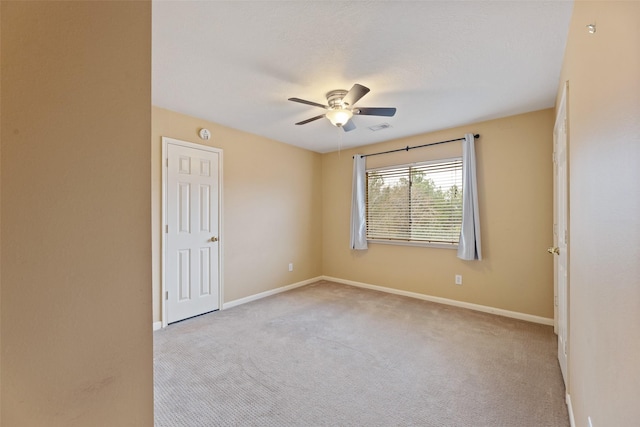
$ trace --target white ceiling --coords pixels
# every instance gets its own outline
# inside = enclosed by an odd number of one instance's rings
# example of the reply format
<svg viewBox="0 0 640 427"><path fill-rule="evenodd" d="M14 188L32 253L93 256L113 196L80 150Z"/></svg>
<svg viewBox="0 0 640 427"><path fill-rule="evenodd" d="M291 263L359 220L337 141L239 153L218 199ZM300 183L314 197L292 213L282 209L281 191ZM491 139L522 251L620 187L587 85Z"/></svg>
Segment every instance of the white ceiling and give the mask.
<svg viewBox="0 0 640 427"><path fill-rule="evenodd" d="M152 101L154 105L318 152L325 152L368 144L546 108L554 106L572 7L572 1L250 1L173 1L155 0L153 4L153 40ZM334 89L350 89L355 82L369 87L372 91L356 104L362 107L397 107L396 117L354 116L357 129L347 133L323 119L301 126L293 123L324 113L323 109L287 101L291 96L326 104L325 93ZM376 132L367 128L386 122L392 127Z"/></svg>

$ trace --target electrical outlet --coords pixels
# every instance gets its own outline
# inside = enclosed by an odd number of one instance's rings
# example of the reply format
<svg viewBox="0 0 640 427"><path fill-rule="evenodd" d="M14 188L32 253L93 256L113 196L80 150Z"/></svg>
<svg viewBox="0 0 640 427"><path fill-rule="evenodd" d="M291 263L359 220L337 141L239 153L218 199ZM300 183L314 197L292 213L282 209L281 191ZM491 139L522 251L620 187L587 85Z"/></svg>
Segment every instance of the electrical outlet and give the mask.
<svg viewBox="0 0 640 427"><path fill-rule="evenodd" d="M293 264L294 263L289 263L288 267L288 271L291 272L292 272L294 267Z"/></svg>
<svg viewBox="0 0 640 427"><path fill-rule="evenodd" d="M458 285L462 285L462 275L455 275L455 284Z"/></svg>

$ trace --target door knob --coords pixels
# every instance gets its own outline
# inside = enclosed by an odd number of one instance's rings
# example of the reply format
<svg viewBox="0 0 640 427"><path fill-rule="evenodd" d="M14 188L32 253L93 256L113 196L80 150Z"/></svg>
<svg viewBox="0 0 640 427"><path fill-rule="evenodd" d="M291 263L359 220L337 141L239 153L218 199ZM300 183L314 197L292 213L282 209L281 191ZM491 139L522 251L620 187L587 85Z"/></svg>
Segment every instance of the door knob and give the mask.
<svg viewBox="0 0 640 427"><path fill-rule="evenodd" d="M559 255L560 253L560 251L558 247L550 247L546 250L551 254L554 254Z"/></svg>
<svg viewBox="0 0 640 427"><path fill-rule="evenodd" d="M218 240L218 238L214 236L215 237L211 237L210 240L212 242L217 242Z"/></svg>

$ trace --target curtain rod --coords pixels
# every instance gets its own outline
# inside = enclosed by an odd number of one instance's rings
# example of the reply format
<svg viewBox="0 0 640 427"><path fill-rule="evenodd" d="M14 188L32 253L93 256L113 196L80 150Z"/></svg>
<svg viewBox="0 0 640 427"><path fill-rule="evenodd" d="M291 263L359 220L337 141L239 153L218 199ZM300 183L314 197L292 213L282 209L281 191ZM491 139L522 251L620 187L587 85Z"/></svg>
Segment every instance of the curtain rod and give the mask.
<svg viewBox="0 0 640 427"><path fill-rule="evenodd" d="M420 148L429 146L442 144L452 142L465 140L464 136L463 138L460 138L443 141L431 143L415 146L407 146L404 148L375 153L362 155L360 156L364 158L371 156L379 155L402 151L408 151L412 149ZM475 140L481 136L478 134L474 134Z"/></svg>

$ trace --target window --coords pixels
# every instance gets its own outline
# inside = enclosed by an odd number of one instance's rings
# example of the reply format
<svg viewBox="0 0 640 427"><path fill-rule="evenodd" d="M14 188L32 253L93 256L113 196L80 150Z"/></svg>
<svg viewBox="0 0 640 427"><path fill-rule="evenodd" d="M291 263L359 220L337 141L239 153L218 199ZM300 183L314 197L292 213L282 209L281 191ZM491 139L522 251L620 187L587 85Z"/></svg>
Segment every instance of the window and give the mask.
<svg viewBox="0 0 640 427"><path fill-rule="evenodd" d="M454 245L458 245L462 216L462 157L423 163L368 170L366 175L367 185L366 215L367 219L367 239L379 241Z"/></svg>

